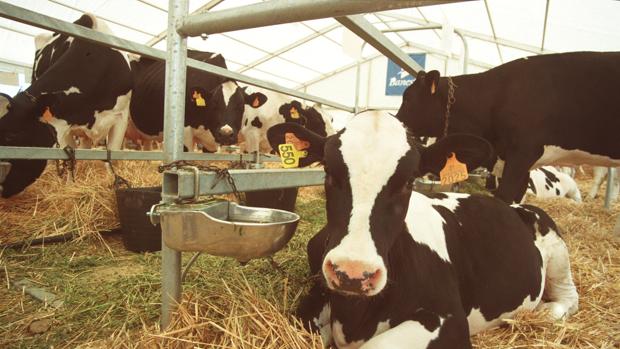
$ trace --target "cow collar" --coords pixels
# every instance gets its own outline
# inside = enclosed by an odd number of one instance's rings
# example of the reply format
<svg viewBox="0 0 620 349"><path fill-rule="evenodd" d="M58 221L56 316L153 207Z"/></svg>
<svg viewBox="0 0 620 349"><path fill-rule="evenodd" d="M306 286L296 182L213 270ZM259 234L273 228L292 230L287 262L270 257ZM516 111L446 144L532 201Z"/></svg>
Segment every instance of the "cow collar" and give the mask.
<svg viewBox="0 0 620 349"><path fill-rule="evenodd" d="M455 102L455 95L454 97L455 88L458 87L453 81L451 76L447 76L448 88L448 94L446 106L445 119L444 129L443 133L443 137L446 137L447 135L449 124L449 120L451 108L452 106Z"/></svg>

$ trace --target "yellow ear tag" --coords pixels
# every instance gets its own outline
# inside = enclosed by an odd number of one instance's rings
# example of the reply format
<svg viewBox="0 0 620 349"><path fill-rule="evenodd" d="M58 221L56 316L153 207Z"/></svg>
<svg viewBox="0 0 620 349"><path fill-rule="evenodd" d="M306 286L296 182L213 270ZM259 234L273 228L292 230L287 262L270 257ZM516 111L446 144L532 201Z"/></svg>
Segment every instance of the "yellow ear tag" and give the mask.
<svg viewBox="0 0 620 349"><path fill-rule="evenodd" d="M310 147L310 143L306 141L300 140L294 133L288 132L285 135L285 143L278 146L278 148L281 158L281 163L284 168L294 168L299 167L299 159L307 157L308 153L304 150Z"/></svg>
<svg viewBox="0 0 620 349"><path fill-rule="evenodd" d="M468 173L466 164L459 162L454 153L451 153L450 157L448 158L444 167L440 172L440 181L442 185L454 184L455 183L466 180L468 177Z"/></svg>
<svg viewBox="0 0 620 349"><path fill-rule="evenodd" d="M295 119L299 119L300 118L298 110L294 107L291 107L290 111L291 117L291 118Z"/></svg>
<svg viewBox="0 0 620 349"><path fill-rule="evenodd" d="M259 106L260 102L259 98L257 97L256 96L252 103L252 107L257 108Z"/></svg>
<svg viewBox="0 0 620 349"><path fill-rule="evenodd" d="M200 106L204 107L206 106L206 102L202 96L200 92L194 91L192 98L195 99L196 106Z"/></svg>
<svg viewBox="0 0 620 349"><path fill-rule="evenodd" d="M281 158L281 163L283 168L295 168L299 167L299 159L307 157L307 151L302 150L302 151L297 150L294 145L289 143L281 144L278 147Z"/></svg>
<svg viewBox="0 0 620 349"><path fill-rule="evenodd" d="M53 114L51 112L49 107L46 107L46 108L43 114L42 115L42 119L43 121L49 123L50 121L51 123L54 118Z"/></svg>

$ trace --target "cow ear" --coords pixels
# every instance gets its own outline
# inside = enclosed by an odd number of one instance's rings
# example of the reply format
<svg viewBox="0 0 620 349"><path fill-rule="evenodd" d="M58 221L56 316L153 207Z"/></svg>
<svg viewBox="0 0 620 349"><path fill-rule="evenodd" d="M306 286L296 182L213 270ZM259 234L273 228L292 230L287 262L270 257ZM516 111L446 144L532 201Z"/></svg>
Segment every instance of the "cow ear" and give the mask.
<svg viewBox="0 0 620 349"><path fill-rule="evenodd" d="M493 154L493 149L489 142L480 137L468 134L452 134L438 141L430 146L420 148L421 157L420 166L420 173L424 174L429 172L438 175L445 165L448 158L454 153L458 161L467 165L468 172L485 164Z"/></svg>
<svg viewBox="0 0 620 349"><path fill-rule="evenodd" d="M304 167L318 161L322 161L324 156L324 147L326 138L308 130L299 124L287 122L275 125L267 130L267 137L272 148L279 153L279 144L291 143L291 138L293 139L293 143L298 151L304 150L307 151L307 156L299 159L299 163L300 167Z"/></svg>
<svg viewBox="0 0 620 349"><path fill-rule="evenodd" d="M428 89L428 90L432 96L436 93L439 81L440 75L440 74L437 70L433 70L427 73L426 73L424 77L425 85Z"/></svg>
<svg viewBox="0 0 620 349"><path fill-rule="evenodd" d="M13 101L12 97L6 94L2 93L0 93L0 118L6 114L10 108Z"/></svg>
<svg viewBox="0 0 620 349"><path fill-rule="evenodd" d="M95 23L94 16L90 14L84 14L78 19L73 23L75 24L89 28L93 29Z"/></svg>
<svg viewBox="0 0 620 349"><path fill-rule="evenodd" d="M249 105L254 108L258 108L265 104L268 100L267 96L262 93L258 92L254 92L256 93L249 94L245 94L245 103Z"/></svg>

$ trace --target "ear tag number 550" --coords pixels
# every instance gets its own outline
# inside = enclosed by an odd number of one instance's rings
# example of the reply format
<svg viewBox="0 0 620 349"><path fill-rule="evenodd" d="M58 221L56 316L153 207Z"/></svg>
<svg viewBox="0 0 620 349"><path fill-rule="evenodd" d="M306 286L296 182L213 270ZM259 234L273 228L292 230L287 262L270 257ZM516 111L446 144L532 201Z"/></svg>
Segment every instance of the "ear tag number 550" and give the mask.
<svg viewBox="0 0 620 349"><path fill-rule="evenodd" d="M307 157L307 151L300 151L296 149L294 145L289 143L281 144L278 147L281 158L281 163L284 168L295 168L299 167L299 159Z"/></svg>

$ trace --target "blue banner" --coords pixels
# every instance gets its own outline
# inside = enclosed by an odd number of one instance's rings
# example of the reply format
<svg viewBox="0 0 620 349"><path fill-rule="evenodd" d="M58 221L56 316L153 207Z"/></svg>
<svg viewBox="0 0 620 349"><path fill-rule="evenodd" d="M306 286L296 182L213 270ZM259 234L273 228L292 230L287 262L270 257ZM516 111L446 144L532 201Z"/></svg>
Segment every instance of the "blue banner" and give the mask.
<svg viewBox="0 0 620 349"><path fill-rule="evenodd" d="M412 84L415 78L406 71L392 61L388 59L387 67L385 96L401 96L406 88ZM413 53L408 55L422 67L425 68L426 57L426 53Z"/></svg>

